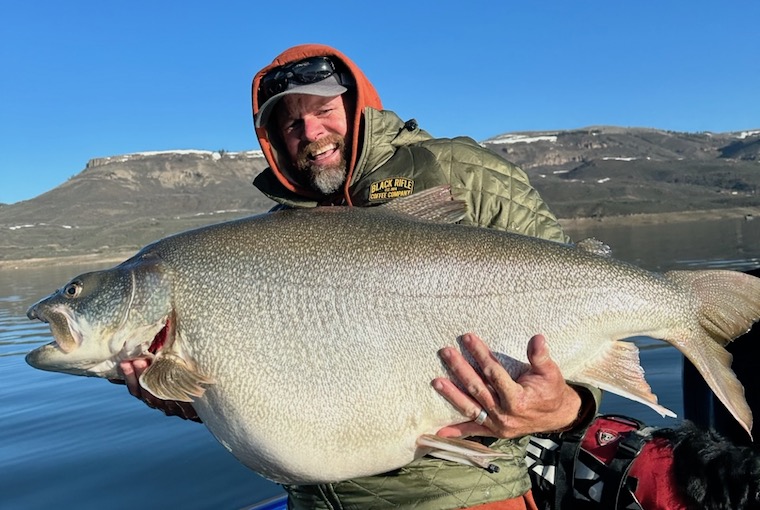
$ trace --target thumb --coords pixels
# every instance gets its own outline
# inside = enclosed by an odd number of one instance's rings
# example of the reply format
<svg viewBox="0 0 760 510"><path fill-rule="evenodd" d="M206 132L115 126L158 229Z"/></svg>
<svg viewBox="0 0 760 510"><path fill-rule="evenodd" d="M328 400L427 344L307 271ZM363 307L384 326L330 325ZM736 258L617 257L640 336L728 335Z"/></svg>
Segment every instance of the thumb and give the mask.
<svg viewBox="0 0 760 510"><path fill-rule="evenodd" d="M527 351L528 360L532 367L533 371L541 373L553 368L554 363L550 355L550 350L544 336L542 335L535 335L530 340L528 344Z"/></svg>

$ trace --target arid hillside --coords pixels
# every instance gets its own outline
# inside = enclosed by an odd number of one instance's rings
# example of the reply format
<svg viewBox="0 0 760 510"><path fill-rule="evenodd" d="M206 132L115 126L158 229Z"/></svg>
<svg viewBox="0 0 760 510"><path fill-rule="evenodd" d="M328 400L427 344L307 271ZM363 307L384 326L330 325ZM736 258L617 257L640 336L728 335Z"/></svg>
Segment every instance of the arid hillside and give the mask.
<svg viewBox="0 0 760 510"><path fill-rule="evenodd" d="M274 204L251 185L253 178L267 165L259 151L232 153L201 151L166 151L99 158L89 161L84 170L61 185L33 199L0 207L0 261L71 256L120 254L133 251L165 235L201 225L264 212ZM641 128L591 127L578 130L510 133L485 140L481 144L523 167L559 218L606 218L645 213L653 214L760 207L757 191L760 187L760 130L731 133L683 133Z"/></svg>

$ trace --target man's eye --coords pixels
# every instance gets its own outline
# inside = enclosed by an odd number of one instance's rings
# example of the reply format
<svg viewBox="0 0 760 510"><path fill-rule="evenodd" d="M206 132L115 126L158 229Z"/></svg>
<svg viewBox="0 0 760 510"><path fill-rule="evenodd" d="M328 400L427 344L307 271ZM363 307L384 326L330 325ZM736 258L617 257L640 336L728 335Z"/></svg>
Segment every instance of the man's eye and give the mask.
<svg viewBox="0 0 760 510"><path fill-rule="evenodd" d="M285 124L284 128L285 132L291 132L299 128L299 121L293 121Z"/></svg>

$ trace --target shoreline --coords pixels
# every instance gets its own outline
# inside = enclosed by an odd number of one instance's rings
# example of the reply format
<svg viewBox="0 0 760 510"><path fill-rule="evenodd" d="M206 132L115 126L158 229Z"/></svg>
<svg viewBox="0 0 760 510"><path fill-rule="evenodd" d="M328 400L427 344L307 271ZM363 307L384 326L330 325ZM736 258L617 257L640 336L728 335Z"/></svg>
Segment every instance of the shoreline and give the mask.
<svg viewBox="0 0 760 510"><path fill-rule="evenodd" d="M636 214L595 218L591 217L579 218L559 218L559 222L566 231L576 231L599 227L611 228L620 227L634 227L667 223L688 223L698 221L709 221L729 219L741 219L750 220L756 218L760 220L760 206L756 207L748 207L656 213L642 213ZM118 264L140 251L133 249L104 254L91 254L70 255L54 257L37 257L25 259L9 260L0 260L0 270L26 269L38 267L42 265L55 266L61 266L94 263L102 264L111 263Z"/></svg>
<svg viewBox="0 0 760 510"><path fill-rule="evenodd" d="M688 223L698 221L710 221L730 219L741 219L750 220L756 218L760 219L760 207L743 207L733 208L653 213L643 213L595 218L591 217L577 218L559 218L559 222L565 230L579 230L595 226L616 227L631 227L669 223Z"/></svg>
<svg viewBox="0 0 760 510"><path fill-rule="evenodd" d="M112 263L116 264L125 260L135 254L137 250L126 252L119 252L104 254L90 254L70 255L55 257L40 257L16 260L0 260L0 270L28 269L37 267L42 265L51 266L62 266L94 263L101 264Z"/></svg>

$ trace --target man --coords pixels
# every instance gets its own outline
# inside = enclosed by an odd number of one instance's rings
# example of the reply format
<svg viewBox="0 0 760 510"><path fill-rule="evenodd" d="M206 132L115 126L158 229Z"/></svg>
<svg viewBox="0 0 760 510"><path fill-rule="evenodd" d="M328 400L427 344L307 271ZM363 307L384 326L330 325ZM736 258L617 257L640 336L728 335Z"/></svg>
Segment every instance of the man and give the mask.
<svg viewBox="0 0 760 510"><path fill-rule="evenodd" d="M358 67L342 54L327 46L303 45L288 50L254 76L252 97L257 137L270 167L255 178L254 185L274 201L290 207L312 207L317 205L336 204L362 206L379 204L388 200L441 184L450 184L454 197L467 201L469 212L463 223L498 228L558 241L567 240L555 218L521 170L467 138L435 139L419 128L415 120L403 121L390 111L382 111L382 104L374 88Z"/></svg>
<svg viewBox="0 0 760 510"><path fill-rule="evenodd" d="M270 167L255 178L254 184L271 199L290 208L331 204L369 206L440 184L450 184L454 196L467 202L469 213L462 223L507 230L565 242L564 232L521 170L466 138L434 139L412 121L405 122L382 107L377 92L358 67L343 54L327 46L303 45L285 51L253 78L252 101L257 136ZM435 380L434 385L456 408L479 423L471 422L440 431L444 435L478 435L512 437L570 427L580 408L579 396L563 382L555 364L550 361L543 337L532 339L528 352L534 369L514 383L479 339L466 334L464 341L488 379L484 381L454 349L445 349L441 353L452 373L471 394L466 395L447 379ZM289 488L292 505L307 507L404 505L448 509L522 497L529 487L523 466L506 463L498 476L489 477L478 470L426 458L391 474L323 486ZM514 451L521 464L521 445L505 440L493 446Z"/></svg>
<svg viewBox="0 0 760 510"><path fill-rule="evenodd" d="M512 231L556 241L567 241L558 222L520 169L467 138L433 139L412 120L404 122L392 112L383 110L378 94L359 68L341 52L322 45L301 45L285 51L253 77L252 104L257 137L269 165L254 181L254 186L283 207L314 207L320 205L372 206L431 187L448 183L454 196L468 203L468 213L461 223ZM568 386L550 357L544 338L539 335L529 341L528 354L532 369L514 382L478 337L464 334L463 343L482 370L482 378L454 348L443 349L440 355L467 394L446 377L431 383L458 411L474 420L438 431L442 436L478 436L522 439L484 440L490 447L512 453L512 458L496 461L498 473L426 457L391 473L331 484L288 487L290 508L390 508L405 507L422 509L477 508L481 510L534 508L524 457L525 434L563 430L588 423L595 412L597 394ZM136 379L146 362L122 366L131 392L166 411L166 405L176 406L167 413L192 417L191 410L141 394Z"/></svg>

